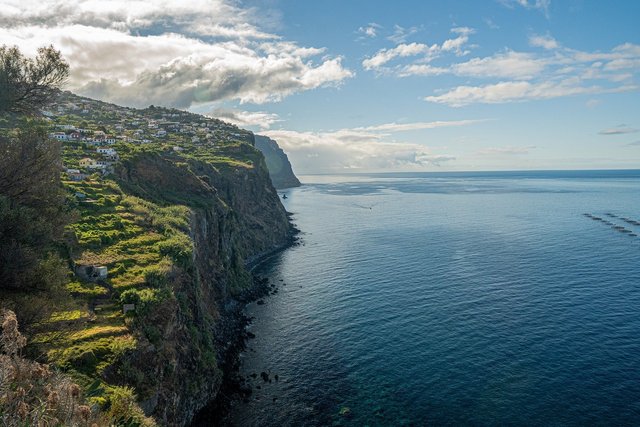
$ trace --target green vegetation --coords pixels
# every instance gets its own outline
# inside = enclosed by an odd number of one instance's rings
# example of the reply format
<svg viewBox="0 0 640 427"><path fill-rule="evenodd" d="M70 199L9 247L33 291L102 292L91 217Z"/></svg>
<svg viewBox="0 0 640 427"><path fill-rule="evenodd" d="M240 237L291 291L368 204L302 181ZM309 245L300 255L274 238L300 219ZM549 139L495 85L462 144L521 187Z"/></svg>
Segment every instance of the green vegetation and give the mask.
<svg viewBox="0 0 640 427"><path fill-rule="evenodd" d="M0 48L0 54L14 59L0 63L0 82L17 81L33 86L2 93L8 100L0 99L0 246L0 286L2 307L14 308L31 341L25 352L34 358L49 362L62 382L80 387L75 396L83 418L101 425L153 425L153 420L145 416L137 402L158 393L160 372L179 377L181 369L201 373L188 381L189 392L208 390L207 382L219 380L215 331L215 307L207 307L220 292L231 295L241 292L250 280L243 257L248 250L225 227L237 227L238 215L227 202L232 199L234 177L247 178L247 173L265 164L261 154L252 146L253 135L221 121L178 110L152 107L140 111L55 91L68 69L53 49L43 49L35 63L23 58L16 49ZM204 214L214 232L225 233L226 240L208 243L225 255L211 265L225 270L219 292L216 272L197 270L193 227ZM36 401L48 399L43 382L39 382L25 408L0 406L0 418L11 411L26 411L25 426ZM86 425L69 418L54 418L58 425ZM46 66L52 76L49 80L33 70ZM13 363L10 357L1 358L0 371ZM153 366L139 359L144 356L153 357ZM202 274L211 274L204 286ZM168 344L166 333L176 334ZM180 351L183 365L176 363ZM34 118L40 111L46 118Z"/></svg>

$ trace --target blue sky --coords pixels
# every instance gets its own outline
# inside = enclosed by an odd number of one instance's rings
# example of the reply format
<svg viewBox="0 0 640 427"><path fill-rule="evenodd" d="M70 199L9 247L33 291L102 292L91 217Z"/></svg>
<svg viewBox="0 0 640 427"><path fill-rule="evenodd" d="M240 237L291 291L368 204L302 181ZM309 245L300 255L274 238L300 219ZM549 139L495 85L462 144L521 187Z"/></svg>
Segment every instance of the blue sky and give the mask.
<svg viewBox="0 0 640 427"><path fill-rule="evenodd" d="M640 12L640 2L509 0L443 2L429 1L229 1L225 0L91 1L31 1L1 0L0 43L17 44L27 52L52 41L72 64L70 89L86 95L128 105L143 106L151 103L185 108L223 118L276 139L288 153L297 173L421 170L430 171L475 170L640 168L640 33L637 22Z"/></svg>

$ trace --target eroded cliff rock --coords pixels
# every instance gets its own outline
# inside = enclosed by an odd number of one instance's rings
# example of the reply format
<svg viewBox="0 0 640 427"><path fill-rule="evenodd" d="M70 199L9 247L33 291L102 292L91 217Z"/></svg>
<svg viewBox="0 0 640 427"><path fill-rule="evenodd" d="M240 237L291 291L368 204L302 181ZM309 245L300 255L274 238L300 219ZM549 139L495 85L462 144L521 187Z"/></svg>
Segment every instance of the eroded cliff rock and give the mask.
<svg viewBox="0 0 640 427"><path fill-rule="evenodd" d="M277 142L272 139L265 136L255 135L255 145L264 155L272 182L275 187L279 189L301 186L300 182L293 172L292 167L285 152L278 146Z"/></svg>
<svg viewBox="0 0 640 427"><path fill-rule="evenodd" d="M250 167L192 159L175 159L171 153L148 153L137 155L123 162L116 171L118 184L129 193L159 204L179 204L188 206L191 212L189 233L193 249L191 259L175 265L170 274L167 291L170 295L150 312L137 318L138 347L109 372L112 380L134 386L145 411L164 425L186 425L196 413L216 396L222 382L224 362L236 344L238 316L244 295L251 289L252 281L245 264L292 242L292 227L270 179L262 156L250 143L240 145L238 156L248 159Z"/></svg>

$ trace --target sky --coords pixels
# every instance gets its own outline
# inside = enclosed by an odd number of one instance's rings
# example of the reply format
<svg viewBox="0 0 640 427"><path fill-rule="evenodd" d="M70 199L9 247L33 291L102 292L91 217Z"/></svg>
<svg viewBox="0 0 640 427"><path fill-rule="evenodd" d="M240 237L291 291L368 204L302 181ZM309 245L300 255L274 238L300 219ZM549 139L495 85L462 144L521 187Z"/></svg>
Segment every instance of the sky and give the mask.
<svg viewBox="0 0 640 427"><path fill-rule="evenodd" d="M164 105L214 116L275 139L288 155L297 174L399 171L450 171L548 169L601 169L640 168L640 1L535 0L435 1L324 0L315 2L295 0L0 0L0 44L17 45L26 54L34 54L38 46L54 44L72 66L67 88L79 94L128 106Z"/></svg>

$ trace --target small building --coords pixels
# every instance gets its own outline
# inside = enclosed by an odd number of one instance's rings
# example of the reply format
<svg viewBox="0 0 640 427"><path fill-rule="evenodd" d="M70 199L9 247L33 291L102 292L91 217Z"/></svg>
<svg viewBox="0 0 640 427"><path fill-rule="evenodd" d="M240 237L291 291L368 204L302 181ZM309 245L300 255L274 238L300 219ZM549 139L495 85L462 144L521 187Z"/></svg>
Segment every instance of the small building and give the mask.
<svg viewBox="0 0 640 427"><path fill-rule="evenodd" d="M87 167L90 169L97 170L104 170L108 167L104 164L102 164L98 162L95 162Z"/></svg>
<svg viewBox="0 0 640 427"><path fill-rule="evenodd" d="M77 276L84 280L94 281L103 280L107 278L108 274L108 270L106 266L82 265L76 265L75 272Z"/></svg>
<svg viewBox="0 0 640 427"><path fill-rule="evenodd" d="M79 160L80 167L91 167L91 165L95 164L95 161L93 159L89 158L84 158Z"/></svg>
<svg viewBox="0 0 640 427"><path fill-rule="evenodd" d="M113 156L113 157L117 156L117 153L115 149L111 148L98 148L96 149L97 153L102 154L108 156Z"/></svg>
<svg viewBox="0 0 640 427"><path fill-rule="evenodd" d="M85 180L87 177L87 175L78 171L76 174L76 172L70 173L68 172L69 179L73 181L78 182Z"/></svg>
<svg viewBox="0 0 640 427"><path fill-rule="evenodd" d="M65 132L55 132L50 134L50 137L59 140L65 140L69 139L69 138Z"/></svg>
<svg viewBox="0 0 640 427"><path fill-rule="evenodd" d="M183 148L179 146L173 146L173 151L178 152L184 151L184 148Z"/></svg>

